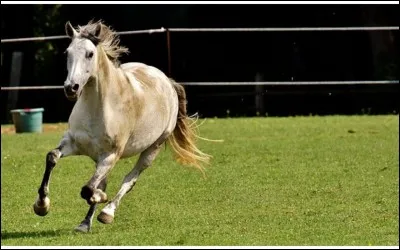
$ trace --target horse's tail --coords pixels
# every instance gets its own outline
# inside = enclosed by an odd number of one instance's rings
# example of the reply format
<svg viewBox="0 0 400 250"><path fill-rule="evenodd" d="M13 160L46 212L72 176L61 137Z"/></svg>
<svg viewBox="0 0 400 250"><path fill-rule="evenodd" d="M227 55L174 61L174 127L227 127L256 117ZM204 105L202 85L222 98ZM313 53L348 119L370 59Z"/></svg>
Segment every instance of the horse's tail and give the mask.
<svg viewBox="0 0 400 250"><path fill-rule="evenodd" d="M170 79L173 86L178 96L179 108L176 126L168 141L172 148L175 154L175 158L177 162L185 165L189 165L193 166L197 168L204 174L203 163L208 164L211 157L210 155L204 153L197 148L196 143L196 138L202 138L198 136L198 127L196 123L197 121L196 117L191 116L190 118L187 114L186 105L187 102L185 90L183 86Z"/></svg>

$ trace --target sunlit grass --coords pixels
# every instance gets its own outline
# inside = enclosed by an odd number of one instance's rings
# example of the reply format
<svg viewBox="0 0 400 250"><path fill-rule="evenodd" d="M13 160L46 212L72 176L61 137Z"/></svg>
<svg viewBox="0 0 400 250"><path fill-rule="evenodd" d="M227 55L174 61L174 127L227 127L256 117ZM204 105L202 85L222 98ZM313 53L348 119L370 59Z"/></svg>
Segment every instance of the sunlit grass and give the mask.
<svg viewBox="0 0 400 250"><path fill-rule="evenodd" d="M224 143L200 142L200 148L213 156L212 164L207 170L207 179L203 179L201 173L194 169L183 167L172 161L169 149L162 151L151 167L143 173L133 191L125 196L118 210L113 224L106 226L94 220L92 233L80 234L73 231L86 214L88 207L85 201L80 198L80 189L89 179L94 171L94 163L86 157L70 157L61 159L53 172L50 185L51 212L45 217L35 216L32 208L43 173L46 153L57 146L63 132L57 131L40 134L2 134L1 179L1 223L2 245L124 245L128 246L145 245L199 245L203 246L252 245L264 246L283 245L294 246L301 245L399 245L398 223L399 215L399 141L398 116L334 116L322 117L207 119L201 128L201 136L212 139L224 139ZM136 158L121 160L110 175L107 194L112 197L118 190L123 178L132 168Z"/></svg>

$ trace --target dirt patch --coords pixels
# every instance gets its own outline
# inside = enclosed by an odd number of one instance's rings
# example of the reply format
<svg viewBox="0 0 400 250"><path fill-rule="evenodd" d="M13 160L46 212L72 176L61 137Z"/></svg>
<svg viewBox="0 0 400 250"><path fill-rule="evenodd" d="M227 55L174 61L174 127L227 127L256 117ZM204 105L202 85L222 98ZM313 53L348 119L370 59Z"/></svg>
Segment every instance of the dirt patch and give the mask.
<svg viewBox="0 0 400 250"><path fill-rule="evenodd" d="M43 124L42 127L43 133L52 132L61 132L66 130L68 125L66 124L61 123L59 124ZM5 126L1 126L1 134L15 134L15 127L12 125L3 125Z"/></svg>

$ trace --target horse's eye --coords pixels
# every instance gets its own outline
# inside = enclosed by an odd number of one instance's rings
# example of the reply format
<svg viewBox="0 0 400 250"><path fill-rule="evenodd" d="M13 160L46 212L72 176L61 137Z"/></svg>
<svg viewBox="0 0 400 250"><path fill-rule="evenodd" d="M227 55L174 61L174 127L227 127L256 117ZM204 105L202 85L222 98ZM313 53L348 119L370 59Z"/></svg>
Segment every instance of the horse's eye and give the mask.
<svg viewBox="0 0 400 250"><path fill-rule="evenodd" d="M93 52L89 51L91 52L87 52L86 55L86 57L89 58L89 59L93 57Z"/></svg>

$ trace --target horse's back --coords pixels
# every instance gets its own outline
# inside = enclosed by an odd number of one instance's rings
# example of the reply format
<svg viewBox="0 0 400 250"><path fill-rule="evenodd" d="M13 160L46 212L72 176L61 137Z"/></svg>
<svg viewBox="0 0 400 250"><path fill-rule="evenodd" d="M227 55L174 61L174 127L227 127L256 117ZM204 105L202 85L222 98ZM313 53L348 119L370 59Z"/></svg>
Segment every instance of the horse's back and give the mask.
<svg viewBox="0 0 400 250"><path fill-rule="evenodd" d="M120 68L127 73L132 73L135 77L138 80L143 84L145 84L149 86L156 84L161 81L170 83L168 78L162 71L155 67L143 63L135 62L128 62L130 63L125 63L120 65Z"/></svg>

